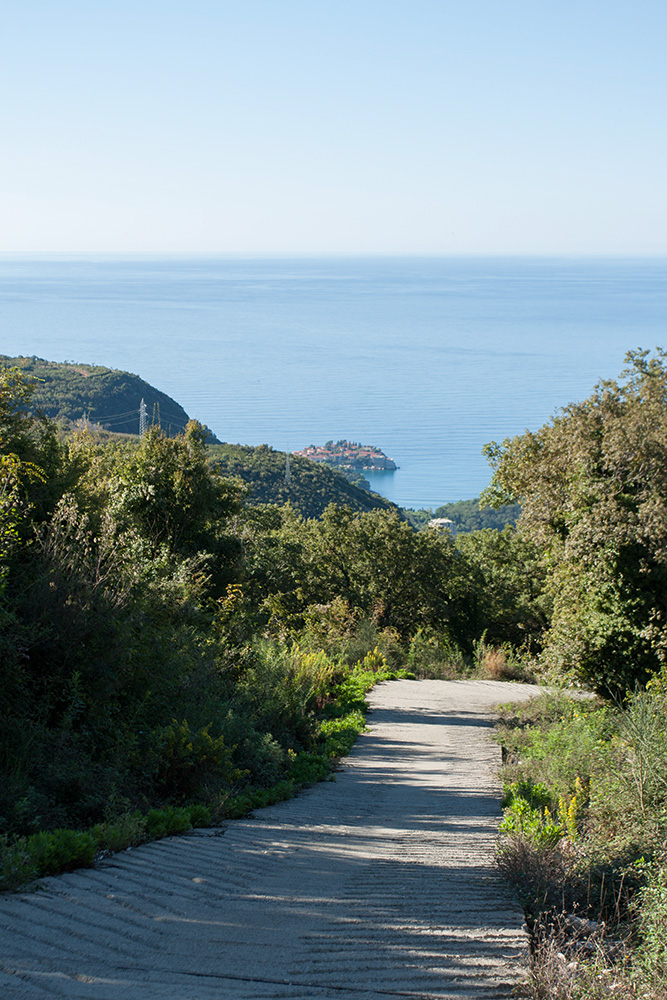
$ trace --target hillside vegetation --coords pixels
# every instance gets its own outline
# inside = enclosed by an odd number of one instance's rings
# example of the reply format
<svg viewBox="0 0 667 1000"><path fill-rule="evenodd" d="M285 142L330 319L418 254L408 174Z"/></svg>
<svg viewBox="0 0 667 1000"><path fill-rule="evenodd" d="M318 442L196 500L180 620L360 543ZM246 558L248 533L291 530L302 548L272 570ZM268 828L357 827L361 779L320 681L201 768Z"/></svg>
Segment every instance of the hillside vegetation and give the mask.
<svg viewBox="0 0 667 1000"><path fill-rule="evenodd" d="M488 497L499 502L521 503L520 531L546 555L545 585L554 602L537 667L553 682L574 681L600 693L598 701L549 696L527 708L510 711L501 737L507 762L506 807L499 863L519 889L533 937L533 968L527 995L536 1000L588 1000L606 997L665 999L667 991L667 579L667 352L631 351L620 381L602 381L588 400L565 408L541 429L488 448L495 471Z"/></svg>
<svg viewBox="0 0 667 1000"><path fill-rule="evenodd" d="M51 362L36 358L12 358L0 355L0 368L17 367L31 383L30 407L52 419L80 424L87 420L90 425L118 434L138 435L140 401L145 400L148 426L157 426L168 435L182 434L189 421L188 415L181 405L134 374L98 366ZM291 504L305 516L319 516L330 503L346 504L355 510L392 509L391 503L350 481L350 477L296 456L291 456L290 482L286 481L286 455L265 445L256 447L220 443L207 428L205 441L213 446L210 453L221 474L240 478L247 485L247 500L251 503Z"/></svg>
<svg viewBox="0 0 667 1000"><path fill-rule="evenodd" d="M470 668L479 657L479 638L521 641L544 615L517 573L494 576L490 567L515 544L510 535L485 546L485 568L457 549L451 538L432 531L416 532L388 505L362 511L330 503L317 518L300 513L295 505L249 504L242 482L221 475L219 455L212 462L202 427L191 421L182 436L170 437L154 426L142 437L104 436L86 428L66 435L45 418L32 417L32 384L19 369L6 369L0 378L0 677L4 714L0 777L0 845L7 885L23 871L43 871L88 856L66 846L84 842L57 831L91 831L98 846L174 828L153 811L184 823L195 806L220 817L328 774L328 759L343 751L363 723L363 686L404 667L450 674ZM283 457L259 448L258 480L268 458L284 478ZM328 479L336 474L306 463L303 471Z"/></svg>
<svg viewBox="0 0 667 1000"><path fill-rule="evenodd" d="M257 447L224 444L211 446L210 453L214 465L222 475L239 477L249 488L248 497L249 503L282 504L289 503L305 517L319 517L330 503L348 506L354 511L395 510L395 505L377 494L356 485L343 474L322 463L317 463L295 455L289 456L289 473L287 469L287 454L263 445Z"/></svg>
<svg viewBox="0 0 667 1000"><path fill-rule="evenodd" d="M0 355L0 367L16 367L32 380L31 406L53 419L63 418L69 421L87 420L115 433L139 434L139 410L142 397L146 405L148 423L160 426L168 434L183 433L190 417L176 401L133 374L100 366L52 362L34 357L22 357L14 358Z"/></svg>
<svg viewBox="0 0 667 1000"><path fill-rule="evenodd" d="M416 528L426 527L432 519L449 519L452 523L449 528L454 534L489 529L501 530L508 525L515 526L520 514L520 506L516 503L509 503L496 507L480 504L480 497L442 505L435 509L406 510L406 515Z"/></svg>

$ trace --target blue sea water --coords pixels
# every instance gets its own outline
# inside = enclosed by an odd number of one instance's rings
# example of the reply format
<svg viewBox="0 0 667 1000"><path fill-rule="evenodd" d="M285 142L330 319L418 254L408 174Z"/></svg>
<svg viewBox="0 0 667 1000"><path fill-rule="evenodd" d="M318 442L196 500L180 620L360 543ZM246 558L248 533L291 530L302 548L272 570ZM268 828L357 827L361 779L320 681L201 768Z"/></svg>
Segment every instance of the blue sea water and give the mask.
<svg viewBox="0 0 667 1000"><path fill-rule="evenodd" d="M188 412L210 426L221 440L293 450L341 437L381 447L400 466L397 472L372 475L373 488L406 507L429 507L477 495L489 482L489 469L480 451L485 443L541 426L559 407L588 396L599 378L618 376L628 349L667 344L667 260L660 259L212 256L5 256L0 256L0 353L97 364L133 371L180 402Z"/></svg>

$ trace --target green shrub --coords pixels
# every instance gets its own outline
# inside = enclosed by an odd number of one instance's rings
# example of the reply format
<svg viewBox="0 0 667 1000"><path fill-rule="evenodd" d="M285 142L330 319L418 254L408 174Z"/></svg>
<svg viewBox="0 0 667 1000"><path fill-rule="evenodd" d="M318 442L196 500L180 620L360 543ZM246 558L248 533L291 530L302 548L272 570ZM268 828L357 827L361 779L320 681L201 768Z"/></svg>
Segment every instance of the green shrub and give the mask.
<svg viewBox="0 0 667 1000"><path fill-rule="evenodd" d="M305 787L316 783L327 778L331 774L330 760L321 754L303 752L296 755L292 765L291 776L294 783L297 787Z"/></svg>
<svg viewBox="0 0 667 1000"><path fill-rule="evenodd" d="M126 813L112 821L94 826L90 832L95 839L99 850L115 853L132 846L137 846L146 839L146 817L137 811Z"/></svg>
<svg viewBox="0 0 667 1000"><path fill-rule="evenodd" d="M360 733L366 729L365 714L360 710L356 709L340 718L327 720L320 724L320 734L324 741L324 755L329 758L337 758L345 756L351 749Z"/></svg>
<svg viewBox="0 0 667 1000"><path fill-rule="evenodd" d="M177 807L169 806L162 809L151 809L146 816L146 833L150 839L158 839L184 832L192 827L189 807Z"/></svg>
<svg viewBox="0 0 667 1000"><path fill-rule="evenodd" d="M503 801L503 807L510 807L518 799L525 800L533 809L553 808L552 796L545 784L541 782L535 783L530 779L524 779L505 786Z"/></svg>
<svg viewBox="0 0 667 1000"><path fill-rule="evenodd" d="M43 832L32 835L26 839L26 849L36 873L41 876L57 873L75 868L92 864L97 850L97 842L92 833L61 829L49 833Z"/></svg>
<svg viewBox="0 0 667 1000"><path fill-rule="evenodd" d="M202 804L194 804L189 807L190 823L193 828L210 826L212 822L212 810L208 807Z"/></svg>
<svg viewBox="0 0 667 1000"><path fill-rule="evenodd" d="M643 816L659 807L663 802L667 802L667 717L662 699L650 691L637 691L630 699L621 717L618 738L625 761L625 772L628 785L636 798L637 807Z"/></svg>
<svg viewBox="0 0 667 1000"><path fill-rule="evenodd" d="M531 806L530 802L521 796L516 796L505 811L503 819L499 826L500 833L507 835L520 836L537 846L552 847L564 836L566 831L561 822L553 818L549 809Z"/></svg>
<svg viewBox="0 0 667 1000"><path fill-rule="evenodd" d="M248 793L242 793L235 796L230 796L226 801L224 807L224 815L228 818L240 818L247 815L253 808L252 796Z"/></svg>
<svg viewBox="0 0 667 1000"><path fill-rule="evenodd" d="M27 847L27 838L23 837L10 844L8 837L0 837L0 891L14 891L34 879L38 874L34 861Z"/></svg>
<svg viewBox="0 0 667 1000"><path fill-rule="evenodd" d="M407 655L407 664L413 674L423 678L444 679L453 679L468 671L469 666L464 655L446 632L438 632L424 627L417 630L410 640Z"/></svg>
<svg viewBox="0 0 667 1000"><path fill-rule="evenodd" d="M232 749L226 745L224 735L213 737L210 732L211 724L193 731L186 719L178 723L175 719L169 724L153 732L151 752L154 763L154 786L158 795L181 801L198 797L207 779L219 784L231 785L238 777L239 773L232 763Z"/></svg>

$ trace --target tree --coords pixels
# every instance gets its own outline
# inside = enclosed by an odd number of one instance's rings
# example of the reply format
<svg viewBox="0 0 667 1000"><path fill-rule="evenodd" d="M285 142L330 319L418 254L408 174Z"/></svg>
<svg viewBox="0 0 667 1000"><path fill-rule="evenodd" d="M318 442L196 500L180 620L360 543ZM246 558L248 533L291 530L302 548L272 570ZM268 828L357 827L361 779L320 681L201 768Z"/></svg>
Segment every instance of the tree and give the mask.
<svg viewBox="0 0 667 1000"><path fill-rule="evenodd" d="M510 643L515 646L539 649L549 618L550 602L544 591L545 575L544 561L537 546L508 525L502 530L487 528L457 535L456 547L469 564L469 581L475 609L473 619L478 635L484 635L487 642L494 644Z"/></svg>
<svg viewBox="0 0 667 1000"><path fill-rule="evenodd" d="M667 661L667 352L657 349L654 355L642 349L628 353L620 381L602 380L588 400L565 408L539 431L489 446L487 453L495 470L488 496L497 502L518 501L522 506L520 526L546 553L550 566L550 585L554 600L554 613L545 648L545 659L562 673L572 674L604 694L619 696L637 684L643 684Z"/></svg>
<svg viewBox="0 0 667 1000"><path fill-rule="evenodd" d="M302 613L309 605L326 604L340 598L365 616L374 618L380 628L391 627L406 637L425 625L441 631L454 630L457 641L466 617L461 611L466 606L467 592L461 569L463 561L458 558L452 539L432 530L417 533L396 512L380 510L361 513L330 504L319 520L303 520L292 513L282 524L280 551L292 553L295 557L291 565L289 590L279 602L294 614L296 602Z"/></svg>
<svg viewBox="0 0 667 1000"><path fill-rule="evenodd" d="M230 517L240 511L240 502L243 490L239 483L222 477L210 467L205 443L206 431L199 423L190 421L183 436L176 438L167 437L159 428L149 428L139 446L120 467L112 481L112 512L124 526L135 528L156 552L164 546L171 555L186 557L205 552L215 557L218 575L227 582L235 577L241 550L237 540L225 531L225 526Z"/></svg>

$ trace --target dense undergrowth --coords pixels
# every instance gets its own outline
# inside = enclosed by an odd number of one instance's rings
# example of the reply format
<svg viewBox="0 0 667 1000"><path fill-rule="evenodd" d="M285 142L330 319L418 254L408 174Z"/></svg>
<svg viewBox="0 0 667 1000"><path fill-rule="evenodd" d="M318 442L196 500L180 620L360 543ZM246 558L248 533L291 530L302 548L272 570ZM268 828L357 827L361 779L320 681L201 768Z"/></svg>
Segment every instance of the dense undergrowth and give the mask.
<svg viewBox="0 0 667 1000"><path fill-rule="evenodd" d="M612 996L628 1000L667 997L667 685L659 678L645 691L638 690L621 706L557 692L541 696L524 705L505 707L498 735L505 756L505 807L497 858L501 870L516 887L525 910L533 949L530 983L524 995L536 1000L579 1000Z"/></svg>
<svg viewBox="0 0 667 1000"><path fill-rule="evenodd" d="M254 699L262 682L283 693L284 701L299 702L303 725L309 735L301 740L306 749L284 751L278 742L265 736L260 747L255 748L255 768L237 766L235 748L226 747L223 736L213 740L206 729L193 734L186 723L173 723L164 737L161 760L172 799L182 803L144 810L123 808L127 804L111 803L105 820L84 829L58 828L0 840L0 890L17 889L36 878L91 864L110 854L159 838L246 815L253 810L292 797L301 789L333 776L332 769L337 759L347 754L365 725L365 693L377 682L414 676L406 670L391 671L377 647L352 666L339 659L292 650L289 657L265 648L262 666L256 666L252 680ZM249 764L247 751L238 759Z"/></svg>

